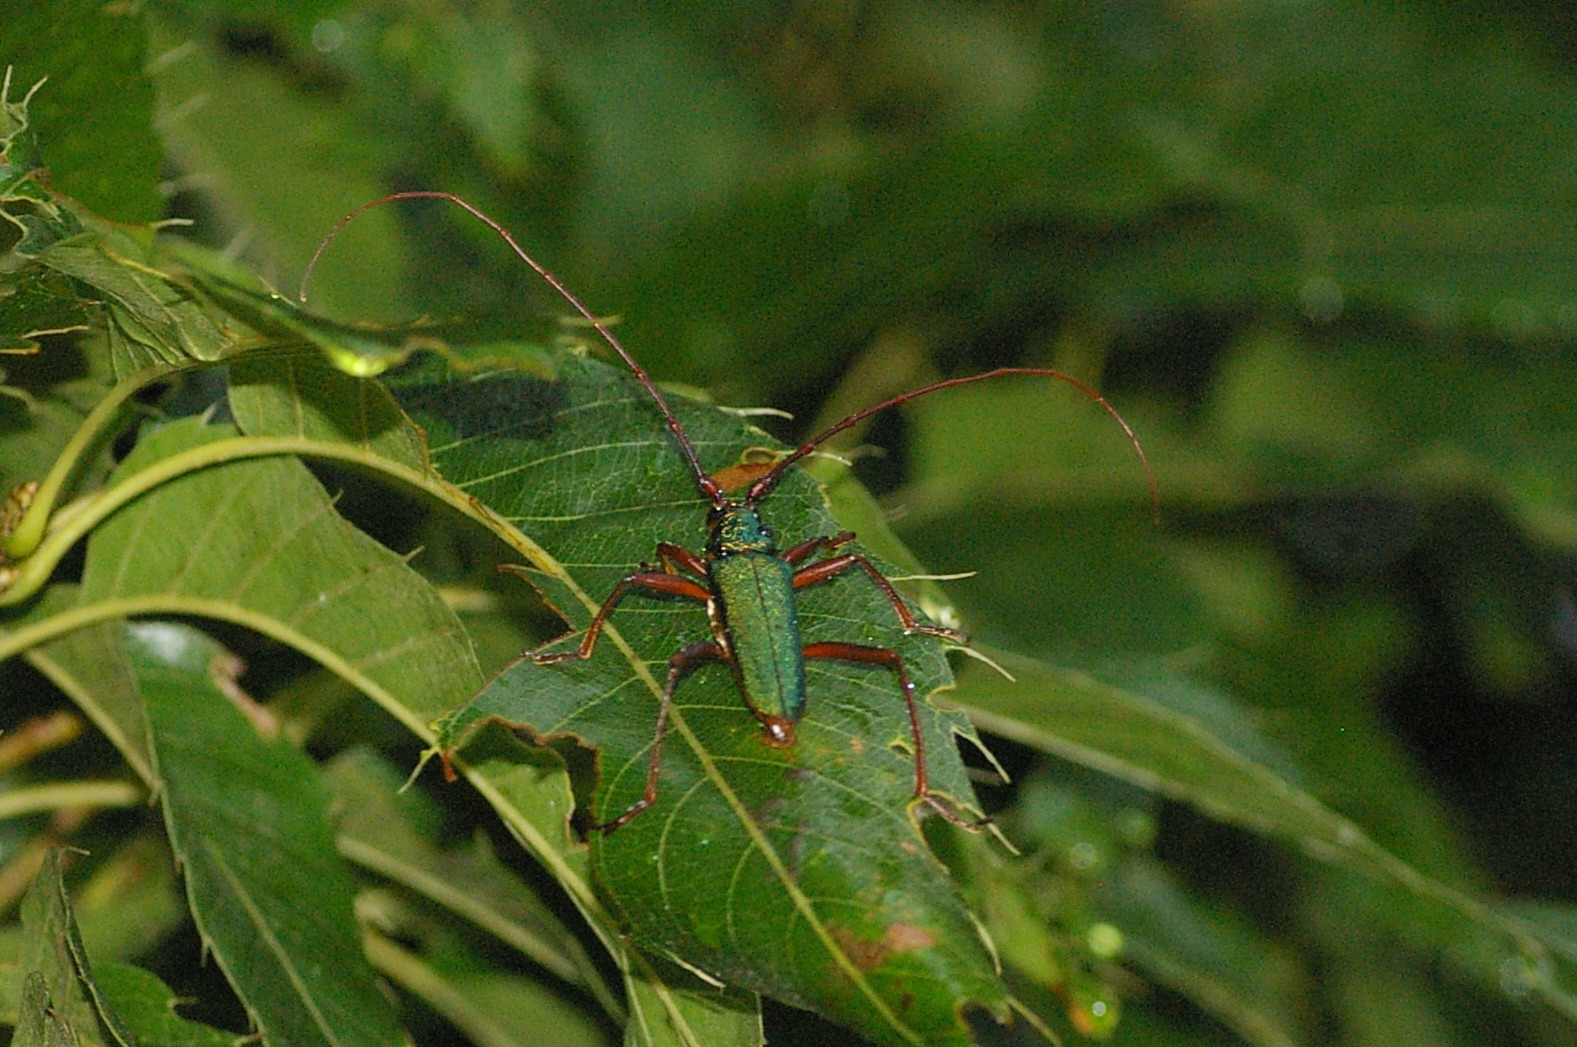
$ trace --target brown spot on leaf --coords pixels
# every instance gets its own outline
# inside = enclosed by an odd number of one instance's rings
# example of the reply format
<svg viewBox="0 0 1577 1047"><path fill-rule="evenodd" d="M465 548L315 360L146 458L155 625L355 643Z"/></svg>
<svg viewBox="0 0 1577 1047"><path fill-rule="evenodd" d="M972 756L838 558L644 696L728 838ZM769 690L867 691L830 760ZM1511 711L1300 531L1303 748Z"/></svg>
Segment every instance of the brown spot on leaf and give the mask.
<svg viewBox="0 0 1577 1047"><path fill-rule="evenodd" d="M861 971L870 971L882 965L891 955L928 948L936 944L936 935L926 928L912 924L896 923L888 926L881 939L873 942L862 939L846 928L832 928L831 933L840 948Z"/></svg>
<svg viewBox="0 0 1577 1047"><path fill-rule="evenodd" d="M883 940L890 952L900 952L915 951L931 947L936 944L937 939L935 934L927 928L911 924L896 923L889 926Z"/></svg>

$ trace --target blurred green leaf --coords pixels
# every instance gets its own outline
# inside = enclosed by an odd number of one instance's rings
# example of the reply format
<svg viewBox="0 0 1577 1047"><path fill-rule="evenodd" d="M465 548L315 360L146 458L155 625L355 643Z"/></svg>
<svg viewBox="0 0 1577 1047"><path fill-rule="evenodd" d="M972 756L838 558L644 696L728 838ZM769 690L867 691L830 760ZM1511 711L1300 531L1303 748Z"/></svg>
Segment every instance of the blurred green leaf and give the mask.
<svg viewBox="0 0 1577 1047"><path fill-rule="evenodd" d="M1103 683L1092 677L992 652L1016 678L1011 682L975 666L962 675L959 696L977 723L988 730L1194 806L1211 817L1294 842L1315 857L1364 876L1420 908L1405 922L1435 944L1456 943L1475 966L1523 966L1521 990L1538 994L1559 1008L1570 1009L1576 997L1550 967L1548 949L1526 925L1500 914L1458 885L1430 878L1377 845L1356 823L1330 810L1275 769L1280 762L1247 722L1197 689L1173 689L1167 702L1158 701L1168 690L1153 686L1132 690Z"/></svg>
<svg viewBox="0 0 1577 1047"><path fill-rule="evenodd" d="M48 164L50 183L57 191L77 199L106 218L129 223L148 223L162 216L162 201L156 190L162 151L152 127L153 91L145 70L147 60L145 20L137 5L104 4L93 0L59 0L14 9L0 25L0 53L9 65L4 78L24 88L47 76L48 82L35 96L32 107L43 160Z"/></svg>
<svg viewBox="0 0 1577 1047"><path fill-rule="evenodd" d="M330 100L225 47L219 24L209 18L182 20L173 11L152 11L150 33L154 51L162 55L155 78L161 131L172 158L221 188L231 221L260 238L254 250L272 260L261 274L273 286L290 287L305 268L313 246L335 221L358 205L382 195L381 165L393 161L399 150L364 126L348 125ZM346 231L314 281L314 296L322 311L350 319L406 319L403 248L391 239L392 213L374 213Z"/></svg>
<svg viewBox="0 0 1577 1047"><path fill-rule="evenodd" d="M107 999L113 1002L130 1030L135 1033L138 1047L238 1047L246 1038L182 1018L175 1012L179 1001L157 976L143 969L126 964L111 963L102 965L97 972L99 983Z"/></svg>
<svg viewBox="0 0 1577 1047"><path fill-rule="evenodd" d="M1289 957L1238 917L1191 896L1156 862L1124 862L1098 894L1103 913L1122 931L1124 954L1158 980L1195 1001L1255 1047L1290 1047L1306 1041L1298 1030L1299 1005L1307 1005L1295 992L1303 974L1289 962Z"/></svg>
<svg viewBox="0 0 1577 1047"><path fill-rule="evenodd" d="M108 1047L131 1047L135 1042L104 996L95 979L66 893L61 850L48 853L22 905L23 940L17 967L25 976L23 995L24 1024L30 1038L43 1033L39 1043L85 1042Z"/></svg>
<svg viewBox="0 0 1577 1047"><path fill-rule="evenodd" d="M105 972L116 963L149 957L173 934L185 926L189 917L175 865L159 829L151 825L145 834L131 838L112 852L97 855L88 875L76 893L75 910L84 943L90 954L101 961L96 969L104 980L106 994L121 1007ZM121 1011L135 1033L137 1023L129 1013ZM125 661L124 644L120 656Z"/></svg>
<svg viewBox="0 0 1577 1047"><path fill-rule="evenodd" d="M437 824L441 812L414 791L397 795L403 776L365 750L354 750L336 759L326 772L341 812L338 821L340 851L350 860L425 897L453 914L465 917L558 978L593 995L612 1018L622 1017L622 1007L615 1001L579 941L527 886L500 863L483 838L474 839L469 847L441 849L426 826Z"/></svg>
<svg viewBox="0 0 1577 1047"><path fill-rule="evenodd" d="M185 877L189 904L206 949L211 950L266 1042L284 1044L392 1043L399 1035L392 1007L379 991L362 951L352 911L353 885L336 851L328 820L329 796L312 761L284 742L259 737L257 722L245 716L234 657L199 632L176 624L148 622L127 627L128 651L148 713L151 743L170 843Z"/></svg>

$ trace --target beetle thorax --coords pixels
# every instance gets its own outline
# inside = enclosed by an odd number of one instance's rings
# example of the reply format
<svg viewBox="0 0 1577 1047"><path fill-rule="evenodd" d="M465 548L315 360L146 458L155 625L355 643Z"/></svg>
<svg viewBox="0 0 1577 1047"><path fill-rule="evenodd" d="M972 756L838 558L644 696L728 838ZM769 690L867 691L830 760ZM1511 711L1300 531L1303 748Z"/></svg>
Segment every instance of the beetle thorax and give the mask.
<svg viewBox="0 0 1577 1047"><path fill-rule="evenodd" d="M775 554L776 550L772 530L764 524L755 506L745 502L726 502L712 509L708 521L708 553L715 557L751 552Z"/></svg>

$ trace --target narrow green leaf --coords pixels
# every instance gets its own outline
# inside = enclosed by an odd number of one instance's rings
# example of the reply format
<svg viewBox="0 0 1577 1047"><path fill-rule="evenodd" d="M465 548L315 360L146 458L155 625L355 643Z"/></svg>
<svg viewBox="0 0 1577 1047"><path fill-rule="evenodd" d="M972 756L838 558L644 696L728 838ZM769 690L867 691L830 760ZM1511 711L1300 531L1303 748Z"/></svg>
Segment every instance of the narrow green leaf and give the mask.
<svg viewBox="0 0 1577 1047"><path fill-rule="evenodd" d="M50 851L22 904L23 941L18 966L24 974L24 1010L39 1003L39 988L47 1000L47 1017L41 1022L45 1042L52 1042L62 1026L71 1030L74 1041L113 1047L134 1047L134 1042L104 998L96 982L65 890L61 850ZM42 977L41 986L31 978L35 974Z"/></svg>
<svg viewBox="0 0 1577 1047"><path fill-rule="evenodd" d="M30 972L24 978L18 1018L12 1041L13 1047L80 1047L81 1040L67 1020L54 1008L44 976L38 972Z"/></svg>
<svg viewBox="0 0 1577 1047"><path fill-rule="evenodd" d="M225 665L232 657L206 636L186 626L150 622L127 627L127 646L148 712L150 736L172 850L185 873L188 899L199 931L268 1044L291 1045L391 1044L401 1037L389 1001L379 990L361 949L348 870L336 852L328 817L330 797L312 762L284 741L264 739L236 705L236 685Z"/></svg>
<svg viewBox="0 0 1577 1047"><path fill-rule="evenodd" d="M734 984L821 1011L884 1043L969 1042L961 1011L969 1004L997 1010L1006 1002L988 953L942 865L930 854L911 814L915 773L905 704L888 670L829 662L809 665L810 709L791 748L769 748L723 666L702 667L678 689L656 806L610 837L593 836L591 856L600 881L638 942ZM570 358L553 381L503 372L457 380L433 366L395 377L396 391L428 436L435 467L451 482L495 510L540 549L532 580L578 628L623 573L654 556L657 540L700 546L706 512L651 401L633 383L606 366ZM599 777L592 811L604 822L630 806L642 791L657 712L656 684L671 653L708 634L700 607L635 598L618 615L592 661L544 667L522 658L443 725L443 738L461 742L473 726L493 720L528 725L539 737L572 736L598 750ZM923 694L945 683L947 670L937 644L902 636L890 603L863 578L844 577L800 594L805 636L902 649ZM785 544L838 530L813 484L798 475L783 484L764 509ZM968 725L925 706L921 712L932 788L970 807L974 801L953 741ZM685 425L705 462L721 469L765 437L718 411L680 404Z"/></svg>

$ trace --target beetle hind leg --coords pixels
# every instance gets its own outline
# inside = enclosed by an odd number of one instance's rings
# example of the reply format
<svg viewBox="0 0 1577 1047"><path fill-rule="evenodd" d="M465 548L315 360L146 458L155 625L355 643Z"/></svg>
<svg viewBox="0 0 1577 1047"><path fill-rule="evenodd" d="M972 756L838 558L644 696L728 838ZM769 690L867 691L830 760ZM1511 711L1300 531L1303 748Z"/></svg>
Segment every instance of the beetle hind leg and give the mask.
<svg viewBox="0 0 1577 1047"><path fill-rule="evenodd" d="M672 704L672 696L682 678L699 665L715 660L727 660L722 648L710 641L702 641L686 646L670 657L668 674L660 699L659 713L653 737L644 791L641 798L612 820L602 823L594 823L592 828L608 836L656 803L662 751Z"/></svg>
<svg viewBox="0 0 1577 1047"><path fill-rule="evenodd" d="M824 659L885 666L893 671L899 681L907 708L911 731L915 768L915 798L948 821L969 831L978 831L993 822L990 817L975 819L965 816L957 808L930 789L925 764L925 749L915 689L901 654L896 649L839 642L822 642L805 645L802 655L807 659Z"/></svg>

